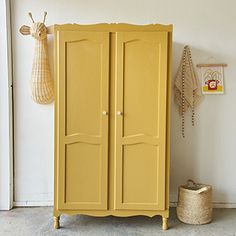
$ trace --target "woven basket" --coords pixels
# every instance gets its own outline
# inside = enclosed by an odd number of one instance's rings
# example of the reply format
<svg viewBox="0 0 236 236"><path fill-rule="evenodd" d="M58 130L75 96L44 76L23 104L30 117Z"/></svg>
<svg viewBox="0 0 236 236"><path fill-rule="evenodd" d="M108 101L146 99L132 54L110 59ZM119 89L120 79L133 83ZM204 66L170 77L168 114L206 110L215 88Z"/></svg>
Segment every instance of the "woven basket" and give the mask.
<svg viewBox="0 0 236 236"><path fill-rule="evenodd" d="M207 185L196 183L192 180L188 180L186 185L180 186L179 188L179 192L177 209L177 216L179 220L185 223L190 224L204 224L209 223L212 219L212 187L209 185Z"/></svg>
<svg viewBox="0 0 236 236"><path fill-rule="evenodd" d="M46 26L42 23L34 23L33 26L34 27L32 31L36 31L37 28L44 28L45 30L41 32L41 35L36 37L35 42L35 50L33 64L32 69L32 73L30 83L31 96L36 103L41 104L48 104L52 102L54 98L54 91L53 80L51 77L50 69L49 65L48 48L47 41Z"/></svg>

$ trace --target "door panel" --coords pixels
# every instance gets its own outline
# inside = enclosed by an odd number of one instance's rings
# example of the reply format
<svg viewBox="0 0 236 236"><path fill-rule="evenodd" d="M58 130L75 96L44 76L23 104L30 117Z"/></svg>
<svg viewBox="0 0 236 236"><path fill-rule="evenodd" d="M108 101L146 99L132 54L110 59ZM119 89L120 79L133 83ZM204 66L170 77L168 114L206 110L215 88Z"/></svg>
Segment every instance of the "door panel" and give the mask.
<svg viewBox="0 0 236 236"><path fill-rule="evenodd" d="M123 184L122 182L123 188L123 202L127 204L127 203L136 204L144 203L144 204L148 203L155 204L157 197L157 190L158 186L157 186L155 181L149 181L152 180L157 180L158 166L159 163L157 157L159 151L157 146L152 145L144 143L137 145L124 145L123 150ZM146 194L140 194L140 190Z"/></svg>
<svg viewBox="0 0 236 236"><path fill-rule="evenodd" d="M66 145L66 158L65 162L66 170L65 183L66 189L65 202L101 202L100 192L101 170L99 167L101 162L101 154L100 145L96 145L83 143L74 143Z"/></svg>
<svg viewBox="0 0 236 236"><path fill-rule="evenodd" d="M116 196L115 203L116 209L164 210L165 206L165 174L166 110L166 97L167 67L167 32L150 32L146 33L134 32L126 32L124 33L117 33L116 42L116 73L116 111L118 112L116 118L116 151L115 162Z"/></svg>
<svg viewBox="0 0 236 236"><path fill-rule="evenodd" d="M85 40L78 40L66 42L66 54L67 52L66 60L67 78L66 91L67 95L66 104L66 123L67 121L66 131L67 135L78 133L82 133L94 135L100 135L101 103L101 89L100 91L102 81L101 76L102 69L101 52L101 43L97 41ZM93 120L88 120L87 117L93 117Z"/></svg>
<svg viewBox="0 0 236 236"><path fill-rule="evenodd" d="M159 82L157 78L158 72L158 60L157 62L158 45L154 45L148 41L135 40L131 40L124 43L124 58L123 65L125 65L124 71L123 88L124 86L123 95L124 98L123 103L123 111L126 115L123 125L124 132L124 136L133 135L139 133L144 133L152 136L156 136L158 132L157 126L158 124L157 120L158 108L158 100L156 97L156 89Z"/></svg>
<svg viewBox="0 0 236 236"><path fill-rule="evenodd" d="M59 70L59 84L58 82L59 95L59 134L59 209L107 209L108 143L108 114L103 115L103 111L108 111L109 67L109 33L97 32L86 32L66 31L64 32L59 32L58 38Z"/></svg>

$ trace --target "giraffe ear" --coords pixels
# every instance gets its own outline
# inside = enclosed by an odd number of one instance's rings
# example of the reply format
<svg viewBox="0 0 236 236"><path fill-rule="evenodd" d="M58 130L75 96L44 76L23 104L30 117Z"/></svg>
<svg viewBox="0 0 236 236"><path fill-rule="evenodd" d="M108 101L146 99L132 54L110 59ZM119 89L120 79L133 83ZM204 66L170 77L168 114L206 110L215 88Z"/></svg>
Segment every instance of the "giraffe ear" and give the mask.
<svg viewBox="0 0 236 236"><path fill-rule="evenodd" d="M25 25L24 25L19 29L21 30L19 30L22 35L29 35L30 33L30 27Z"/></svg>

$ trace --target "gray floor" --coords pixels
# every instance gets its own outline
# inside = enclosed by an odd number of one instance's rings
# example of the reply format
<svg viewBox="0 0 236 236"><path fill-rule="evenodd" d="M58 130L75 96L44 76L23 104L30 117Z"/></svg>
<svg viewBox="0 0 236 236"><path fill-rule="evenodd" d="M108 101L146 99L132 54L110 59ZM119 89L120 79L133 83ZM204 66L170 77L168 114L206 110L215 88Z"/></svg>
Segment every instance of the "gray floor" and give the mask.
<svg viewBox="0 0 236 236"><path fill-rule="evenodd" d="M0 211L0 236L6 236L11 235L15 236L54 235L67 235L74 236L72 235L116 236L120 235L129 236L139 236L143 235L147 236L151 235L180 236L213 236L236 236L236 209L214 209L214 219L212 223L205 225L200 225L196 226L183 224L176 219L175 208L171 209L171 216L169 222L170 229L167 231L161 231L161 218L157 216L152 218L140 216L123 218L113 217L104 217L74 216L69 216L63 215L61 218L61 229L57 230L53 230L52 207L36 207L34 208L17 208L10 211Z"/></svg>

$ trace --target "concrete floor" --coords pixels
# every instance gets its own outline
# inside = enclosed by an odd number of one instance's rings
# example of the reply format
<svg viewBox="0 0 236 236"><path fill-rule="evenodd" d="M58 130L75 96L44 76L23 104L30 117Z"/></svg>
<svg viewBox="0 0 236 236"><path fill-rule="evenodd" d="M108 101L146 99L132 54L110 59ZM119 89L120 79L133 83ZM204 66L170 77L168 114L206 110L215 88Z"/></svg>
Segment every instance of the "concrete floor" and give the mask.
<svg viewBox="0 0 236 236"><path fill-rule="evenodd" d="M133 217L121 218L109 216L110 217L105 217L73 216L62 215L61 220L61 229L57 230L53 230L52 207L36 207L34 208L16 208L10 211L0 211L0 235L3 236L33 236L40 235L44 236L51 235L75 236L73 235L106 236L150 236L154 235L177 236L236 236L236 209L214 209L214 219L212 223L205 225L187 225L180 222L176 219L176 215L174 207L171 210L171 216L169 222L170 229L167 231L161 231L161 217L158 216L151 218L141 216Z"/></svg>

